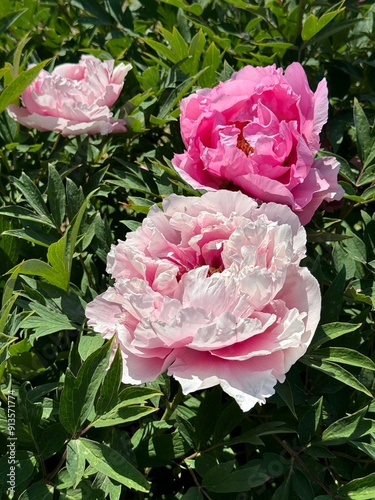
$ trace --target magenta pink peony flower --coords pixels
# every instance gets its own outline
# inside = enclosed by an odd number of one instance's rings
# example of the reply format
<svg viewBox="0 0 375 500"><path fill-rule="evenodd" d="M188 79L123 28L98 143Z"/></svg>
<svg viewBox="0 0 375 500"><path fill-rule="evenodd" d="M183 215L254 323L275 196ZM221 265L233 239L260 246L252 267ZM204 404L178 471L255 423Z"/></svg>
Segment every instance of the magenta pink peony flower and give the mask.
<svg viewBox="0 0 375 500"><path fill-rule="evenodd" d="M83 55L78 64L65 64L55 67L51 74L43 69L38 76L26 90L21 95L23 107L12 105L8 107L9 115L23 125L43 131L58 131L64 136L69 135L92 134L98 133L103 135L116 132L122 132L126 131L124 119L112 119L113 115L109 108L117 99L123 87L125 77L132 67L130 63L126 65L122 63L115 67L113 60L102 61L90 55Z"/></svg>
<svg viewBox="0 0 375 500"><path fill-rule="evenodd" d="M202 89L182 100L180 121L182 137L187 150L182 154L176 154L173 163L180 176L196 189L216 190L221 188L238 189L258 200L276 202L290 206L304 224L308 223L323 200L329 201L342 199L344 192L337 182L339 163L332 157L313 159L320 146L319 134L328 117L327 85L325 79L320 82L315 93L310 90L305 72L299 63L292 63L284 72L274 66L262 67L246 66L226 81L211 89Z"/></svg>
<svg viewBox="0 0 375 500"><path fill-rule="evenodd" d="M305 353L319 321L320 311L320 293L318 283L308 270L298 265L305 254L305 231L295 214L288 207L272 203L258 205L241 192L222 191L205 193L201 198L172 195L163 201L163 212L154 205L140 228L128 234L126 241L120 241L109 253L107 270L115 280L114 286L95 298L86 308L89 326L106 338L114 336L123 356L123 383L138 384L153 380L165 370L179 381L185 394L219 384L246 411L272 395L277 381L284 381L286 371Z"/></svg>

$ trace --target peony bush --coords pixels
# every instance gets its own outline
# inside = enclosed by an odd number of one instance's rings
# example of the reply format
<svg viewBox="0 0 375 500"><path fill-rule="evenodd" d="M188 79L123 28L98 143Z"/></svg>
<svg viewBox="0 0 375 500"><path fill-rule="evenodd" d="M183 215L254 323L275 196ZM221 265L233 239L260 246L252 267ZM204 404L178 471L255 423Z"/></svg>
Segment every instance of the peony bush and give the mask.
<svg viewBox="0 0 375 500"><path fill-rule="evenodd" d="M0 56L0 290L0 499L165 500L373 500L375 488L374 318L375 298L375 131L373 2L256 1L230 0L142 0L123 2L100 0L61 2L5 0L1 3ZM53 61L54 69L46 72L47 61Z"/></svg>
<svg viewBox="0 0 375 500"><path fill-rule="evenodd" d="M320 318L320 294L318 282L300 262L305 255L306 234L298 219L288 207L270 203L259 206L241 192L223 191L205 194L200 198L172 195L163 201L163 210L153 206L140 227L111 249L108 257L107 270L115 280L114 285L87 305L88 325L108 339L115 337L114 349L119 346L124 365L122 379L124 383L137 384L152 381L165 370L180 382L184 394L218 384L237 401L243 411L248 411L257 403L263 403L273 392L277 381L283 382L287 371L307 350Z"/></svg>
<svg viewBox="0 0 375 500"><path fill-rule="evenodd" d="M56 66L51 74L43 69L38 76L26 90L21 94L22 106L10 105L8 111L11 117L23 125L32 128L43 131L54 131L59 132L64 136L86 134L104 134L117 133L126 131L124 119L115 119L109 108L116 102L123 87L125 75L131 70L132 66L121 63L115 67L113 60L101 61L92 55L84 55L77 64L64 64Z"/></svg>
<svg viewBox="0 0 375 500"><path fill-rule="evenodd" d="M173 163L180 176L196 189L216 190L224 188L240 190L257 200L275 202L288 205L300 218L302 224L307 224L323 201L341 200L344 191L337 181L339 162L333 157L314 158L320 147L319 134L328 117L328 100L326 79L321 80L314 94L310 89L304 69L299 63L292 63L284 71L274 65L263 67L246 66L212 89L201 89L182 100L180 121L182 137L186 148L185 152L174 156Z"/></svg>

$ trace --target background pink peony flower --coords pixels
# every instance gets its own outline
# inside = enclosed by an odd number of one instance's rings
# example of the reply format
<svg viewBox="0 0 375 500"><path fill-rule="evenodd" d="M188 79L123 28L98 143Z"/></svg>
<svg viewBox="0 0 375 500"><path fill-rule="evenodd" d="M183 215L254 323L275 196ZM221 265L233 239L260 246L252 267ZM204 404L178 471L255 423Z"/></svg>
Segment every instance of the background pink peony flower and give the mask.
<svg viewBox="0 0 375 500"><path fill-rule="evenodd" d="M173 163L180 176L196 189L216 190L222 188L239 189L255 199L286 204L298 215L303 224L307 224L322 201L340 200L345 192L337 182L339 164L334 157L314 158L320 146L319 134L328 117L328 101L326 80L321 80L314 94L310 89L305 72L299 63L292 63L284 72L274 66L262 67L246 66L226 81L211 89L202 89L182 100L180 121L182 138L186 147L185 153L174 155Z"/></svg>
<svg viewBox="0 0 375 500"><path fill-rule="evenodd" d="M300 267L300 261L305 255L305 231L297 217L288 207L268 202L260 206L240 192L223 191L205 193L201 198L172 195L163 201L163 211L154 206L136 231L127 234L127 239L113 246L108 256L107 270L115 280L114 286L95 298L86 308L89 326L106 338L115 337L123 358L123 383L138 384L153 380L165 370L179 381L185 394L219 384L246 411L273 394L276 381L284 381L286 371L305 353L319 321L320 313L320 293L318 283L306 268Z"/></svg>
<svg viewBox="0 0 375 500"><path fill-rule="evenodd" d="M101 61L92 55L83 55L78 64L65 64L55 67L51 74L43 69L38 76L26 90L21 95L23 107L12 105L8 107L9 115L23 125L43 131L56 131L65 136L69 135L92 134L98 133L103 135L116 132L122 132L126 131L124 119L114 119L109 107L113 105L119 96L122 89L125 77L132 67L130 64L120 64L114 67L114 60Z"/></svg>

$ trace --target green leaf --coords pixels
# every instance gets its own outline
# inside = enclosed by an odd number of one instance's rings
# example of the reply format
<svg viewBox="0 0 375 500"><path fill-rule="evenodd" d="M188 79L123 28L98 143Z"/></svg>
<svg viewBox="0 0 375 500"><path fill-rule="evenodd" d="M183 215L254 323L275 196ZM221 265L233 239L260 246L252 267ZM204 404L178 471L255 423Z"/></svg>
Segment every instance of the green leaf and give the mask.
<svg viewBox="0 0 375 500"><path fill-rule="evenodd" d="M4 287L2 301L2 308L9 302L13 294L14 290L14 289L17 279L19 273L17 268L14 269L9 272L10 276L6 282Z"/></svg>
<svg viewBox="0 0 375 500"><path fill-rule="evenodd" d="M46 279L49 283L65 290L65 282L60 275L56 273L52 267L48 264L40 260L31 259L26 261L22 262L17 266L10 270L7 274L11 274L11 279L15 278L20 274L38 276Z"/></svg>
<svg viewBox="0 0 375 500"><path fill-rule="evenodd" d="M80 208L71 225L68 229L69 243L68 247L69 251L69 255L68 268L70 275L73 260L73 256L75 248L77 241L79 231L84 214L91 198L98 190L99 188L91 192L86 198Z"/></svg>
<svg viewBox="0 0 375 500"><path fill-rule="evenodd" d="M3 365L5 370L5 363L6 361L10 356L8 348L17 340L17 338L5 335L4 334L0 332L0 366ZM1 368L0 369L0 376L2 375Z"/></svg>
<svg viewBox="0 0 375 500"><path fill-rule="evenodd" d="M4 67L0 69L0 78L3 78L6 74L7 76L10 70L10 68L6 67Z"/></svg>
<svg viewBox="0 0 375 500"><path fill-rule="evenodd" d="M68 317L61 313L41 304L35 302L30 305L32 310L36 313L29 316L21 322L21 326L26 329L32 329L33 331L29 337L30 342L33 343L35 339L53 333L68 330L74 330L77 328L71 322Z"/></svg>
<svg viewBox="0 0 375 500"><path fill-rule="evenodd" d="M19 389L18 403L18 407L20 411L24 421L28 428L28 432L30 435L34 444L35 448L39 451L40 424L43 412L43 407L41 403L33 403L28 397L28 393L26 389L26 382Z"/></svg>
<svg viewBox="0 0 375 500"><path fill-rule="evenodd" d="M354 324L348 323L334 322L319 326L313 338L312 342L311 347L314 348L323 344L329 341L356 330L361 327L361 323Z"/></svg>
<svg viewBox="0 0 375 500"><path fill-rule="evenodd" d="M364 164L371 150L374 143L374 137L371 136L370 127L366 116L364 112L357 99L355 97L353 110L354 112L354 121L356 133L357 144L358 152L363 164Z"/></svg>
<svg viewBox="0 0 375 500"><path fill-rule="evenodd" d="M21 40L18 44L13 57L13 62L14 74L18 76L20 68L21 57L24 51L24 49L28 42L30 41L31 37L29 37L29 33L27 33Z"/></svg>
<svg viewBox="0 0 375 500"><path fill-rule="evenodd" d="M121 496L122 485L117 483L117 481L113 481L102 473L97 473L97 474L92 484L92 487L99 488L99 491L104 491L105 498L109 498L109 500L120 500Z"/></svg>
<svg viewBox="0 0 375 500"><path fill-rule="evenodd" d="M60 421L69 432L74 435L87 418L93 407L94 401L100 385L103 381L111 352L113 339L102 347L90 355L81 366L76 377L68 367L66 372L64 385L60 402Z"/></svg>
<svg viewBox="0 0 375 500"><path fill-rule="evenodd" d="M367 476L355 479L346 484L339 489L338 492L341 498L346 498L354 500L373 500L374 496L375 486L375 473L372 473Z"/></svg>
<svg viewBox="0 0 375 500"><path fill-rule="evenodd" d="M92 422L92 427L99 428L112 426L130 422L137 420L146 416L158 410L158 408L149 407L143 406L130 406L126 403L121 403L116 406L109 412L101 416L97 419Z"/></svg>
<svg viewBox="0 0 375 500"><path fill-rule="evenodd" d="M194 84L199 78L208 68L204 68L194 76L188 78L172 90L165 102L161 105L157 119L163 119L174 110L176 106L187 93Z"/></svg>
<svg viewBox="0 0 375 500"><path fill-rule="evenodd" d="M324 295L322 299L322 304L321 323L329 323L337 320L341 311L344 289L345 291L346 275L346 271L343 267L334 279L329 288Z"/></svg>
<svg viewBox="0 0 375 500"><path fill-rule="evenodd" d="M213 435L213 443L217 443L221 441L236 427L243 421L244 415L242 411L236 402L233 402L221 412L219 413L214 430Z"/></svg>
<svg viewBox="0 0 375 500"><path fill-rule="evenodd" d="M335 455L328 450L329 449L322 446L313 445L312 445L305 447L305 451L309 456L319 458L335 458Z"/></svg>
<svg viewBox="0 0 375 500"><path fill-rule="evenodd" d="M43 430L41 434L40 441L40 453L44 459L49 458L57 453L63 446L65 442L67 437L67 433L63 427L60 423L53 423Z"/></svg>
<svg viewBox="0 0 375 500"><path fill-rule="evenodd" d="M365 407L355 413L348 416L344 417L330 425L322 434L320 443L331 446L336 445L340 445L349 441L355 440L372 433L375 431L375 420L365 419L364 416L369 408Z"/></svg>
<svg viewBox="0 0 375 500"><path fill-rule="evenodd" d="M319 359L314 359L314 357L310 355L306 355L299 359L303 363L322 372L351 387L366 394L367 396L372 397L372 393L351 373L340 366L330 361Z"/></svg>
<svg viewBox="0 0 375 500"><path fill-rule="evenodd" d="M340 176L341 176L348 180L351 184L355 184L358 173L359 172L355 172L353 166L344 158L338 155L331 152L327 152L324 156L329 156L327 155L333 156L339 161L340 165Z"/></svg>
<svg viewBox="0 0 375 500"><path fill-rule="evenodd" d="M108 180L107 183L123 187L127 189L133 189L140 192L150 194L157 196L157 194L152 192L146 182L131 174L127 173L125 177L121 179Z"/></svg>
<svg viewBox="0 0 375 500"><path fill-rule="evenodd" d="M277 489L272 497L272 500L289 500L291 491L291 479L292 475L290 474L289 473L286 479Z"/></svg>
<svg viewBox="0 0 375 500"><path fill-rule="evenodd" d="M20 495L18 500L53 500L54 496L54 487L46 484L45 482L38 482L34 483L30 486Z"/></svg>
<svg viewBox="0 0 375 500"><path fill-rule="evenodd" d="M292 485L293 491L295 491L301 500L314 500L315 496L313 488L310 480L300 469L294 469L292 476Z"/></svg>
<svg viewBox="0 0 375 500"><path fill-rule="evenodd" d="M3 305L0 312L0 334L3 333L12 308L19 295L20 294L15 294L7 300Z"/></svg>
<svg viewBox="0 0 375 500"><path fill-rule="evenodd" d="M319 33L314 37L314 45L322 44L323 41L342 31L346 33L353 27L357 21L355 20L345 20L341 21L337 21L327 26ZM306 46L306 42L302 45Z"/></svg>
<svg viewBox="0 0 375 500"><path fill-rule="evenodd" d="M191 423L185 418L177 414L176 417L176 428L178 429L179 433L188 446L192 449L196 449L195 429Z"/></svg>
<svg viewBox="0 0 375 500"><path fill-rule="evenodd" d="M181 0L160 0L164 3L175 6L176 7L196 15L196 16L200 16L203 12L203 10L202 6L197 3L191 4L192 5L187 5L186 3Z"/></svg>
<svg viewBox="0 0 375 500"><path fill-rule="evenodd" d="M56 241L56 238L52 234L40 232L35 231L29 228L21 228L23 229L6 230L1 233L2 236L8 235L9 236L26 240L37 245L47 247Z"/></svg>
<svg viewBox="0 0 375 500"><path fill-rule="evenodd" d="M165 29L161 27L160 31L163 37L168 41L171 46L172 52L176 56L175 61L176 62L182 61L188 57L188 45L174 25L172 33ZM186 60L181 66L182 71L186 72L186 66L190 64Z"/></svg>
<svg viewBox="0 0 375 500"><path fill-rule="evenodd" d="M26 8L27 9L23 9L16 11L12 12L5 16L0 19L0 34L5 33L6 33L12 24L20 17L29 10Z"/></svg>
<svg viewBox="0 0 375 500"><path fill-rule="evenodd" d="M92 18L92 22L96 22L100 26L109 26L113 25L115 20L112 17L100 4L99 2L90 0L74 0L74 4L83 10L91 14Z"/></svg>
<svg viewBox="0 0 375 500"><path fill-rule="evenodd" d="M106 414L115 407L119 396L119 389L121 381L123 367L122 364L122 359L119 347L118 348L102 383L95 406L96 415L100 416Z"/></svg>
<svg viewBox="0 0 375 500"><path fill-rule="evenodd" d="M189 49L190 62L189 60L190 68L190 77L198 72L200 58L203 52L204 47L206 43L205 35L202 30L198 30L200 31L192 38Z"/></svg>
<svg viewBox="0 0 375 500"><path fill-rule="evenodd" d="M165 58L173 63L177 63L178 61L178 57L174 54L172 50L167 47L163 44L152 39L145 38L142 40L159 54L165 57Z"/></svg>
<svg viewBox="0 0 375 500"><path fill-rule="evenodd" d="M144 387L130 386L132 387L127 387L121 391L119 395L119 399L122 403L126 403L127 405L142 404L146 402L149 399L155 396L160 396L163 394L157 390L152 388Z"/></svg>
<svg viewBox="0 0 375 500"><path fill-rule="evenodd" d="M345 8L341 8L331 12L327 12L318 19L315 15L311 14L307 17L302 29L301 36L304 41L310 40L313 37L318 33L341 12L345 10Z"/></svg>
<svg viewBox="0 0 375 500"><path fill-rule="evenodd" d="M276 393L277 393L286 404L291 412L296 419L297 417L293 399L293 395L292 390L288 381L289 380L286 380L282 383L278 383L275 388Z"/></svg>
<svg viewBox="0 0 375 500"><path fill-rule="evenodd" d="M64 186L61 178L56 169L53 165L49 165L48 176L48 185L47 190L49 205L54 222L56 227L59 232L65 217L66 213L65 192Z"/></svg>
<svg viewBox="0 0 375 500"><path fill-rule="evenodd" d="M364 264L367 262L366 247L363 241L354 233L349 229L345 232L351 238L344 240L343 244L352 259L353 259Z"/></svg>
<svg viewBox="0 0 375 500"><path fill-rule="evenodd" d="M141 78L140 76L140 78L142 85L143 89L147 92L149 90L153 89L157 89L159 85L159 70L157 66L152 66L143 71Z"/></svg>
<svg viewBox="0 0 375 500"><path fill-rule="evenodd" d="M50 227L55 227L51 219L47 219L43 216L36 215L33 211L21 206L17 206L11 205L13 206L7 206L0 208L0 214L9 217L11 217L23 220L32 221L37 223L46 225Z"/></svg>
<svg viewBox="0 0 375 500"><path fill-rule="evenodd" d="M155 422L149 422L140 427L132 437L132 442L134 446L138 464L142 467L153 466L164 466L186 455L191 449L189 445L185 441L177 430L171 433L166 432L172 427L164 421L157 421Z"/></svg>
<svg viewBox="0 0 375 500"><path fill-rule="evenodd" d="M322 411L323 397L321 397L316 403L312 405L310 409L304 414L299 423L298 429L300 438L302 443L305 444L309 443L312 438L315 434L321 421Z"/></svg>
<svg viewBox="0 0 375 500"><path fill-rule="evenodd" d="M59 279L59 287L66 291L67 291L69 287L70 277L70 272L69 263L68 259L66 255L67 239L66 232L63 237L59 240L49 246L47 253L47 258L54 272Z"/></svg>
<svg viewBox="0 0 375 500"><path fill-rule="evenodd" d="M30 205L39 215L46 223L49 222L54 228L55 226L51 218L47 207L39 190L31 179L23 172L19 180L14 177L10 177L10 181L23 195L26 200Z"/></svg>
<svg viewBox="0 0 375 500"><path fill-rule="evenodd" d="M16 101L25 89L33 82L43 68L49 61L48 59L19 74L3 91L0 95L0 113L4 111L9 105Z"/></svg>
<svg viewBox="0 0 375 500"><path fill-rule="evenodd" d="M206 52L202 64L202 68L207 70L199 77L199 85L203 87L210 87L215 83L216 79L216 72L221 62L221 55L220 51L213 42L212 42Z"/></svg>
<svg viewBox="0 0 375 500"><path fill-rule="evenodd" d="M361 452L365 453L375 461L375 445L370 444L363 442L351 442L350 445L358 450L363 451Z"/></svg>
<svg viewBox="0 0 375 500"><path fill-rule="evenodd" d="M301 34L302 39L305 41L310 39L319 31L318 26L318 19L315 15L311 14L307 18L304 23L303 28Z"/></svg>
<svg viewBox="0 0 375 500"><path fill-rule="evenodd" d="M99 472L100 472L128 487L140 491L147 492L150 488L149 484L142 474L121 455L119 453L107 446L84 438L80 438L80 442L84 450L84 455L89 464Z"/></svg>
<svg viewBox="0 0 375 500"><path fill-rule="evenodd" d="M250 5L246 2L243 0L225 0L225 2L231 5L235 5L236 6L247 10L248 8L249 10L252 9L257 10L257 7Z"/></svg>
<svg viewBox="0 0 375 500"><path fill-rule="evenodd" d="M196 487L190 487L186 493L181 497L181 500L204 500L204 497L200 491L200 488Z"/></svg>
<svg viewBox="0 0 375 500"><path fill-rule="evenodd" d="M140 222L131 220L121 220L123 221L119 221L126 226L129 230L134 231L139 228L142 224Z"/></svg>
<svg viewBox="0 0 375 500"><path fill-rule="evenodd" d="M371 148L363 165L362 175L366 170L370 169L373 171L375 160L375 135L371 134L372 143L369 148Z"/></svg>
<svg viewBox="0 0 375 500"><path fill-rule="evenodd" d="M41 398L50 392L60 388L62 387L62 383L58 381L40 385L39 386L32 389L28 392L29 399L34 402L38 401Z"/></svg>
<svg viewBox="0 0 375 500"><path fill-rule="evenodd" d="M324 359L331 362L343 363L349 365L367 369L375 371L375 363L368 357L364 355L357 351L348 348L330 347L323 349L314 351L312 357L315 359Z"/></svg>
<svg viewBox="0 0 375 500"><path fill-rule="evenodd" d="M374 164L366 166L362 171L358 179L356 184L360 187L367 184L372 183L374 182L375 176L375 164Z"/></svg>
<svg viewBox="0 0 375 500"><path fill-rule="evenodd" d="M216 419L220 409L221 393L221 388L216 387L211 390L206 392L203 400L200 405L195 422L195 426L198 444L199 442L198 450L204 445L213 434L216 424Z"/></svg>
<svg viewBox="0 0 375 500"><path fill-rule="evenodd" d="M100 334L93 332L88 332L80 337L78 344L78 352L80 357L84 362L88 356L101 347L104 343L104 339Z"/></svg>
<svg viewBox="0 0 375 500"><path fill-rule="evenodd" d="M227 445L230 445L242 443L249 443L257 445L262 445L264 444L260 437L263 436L278 433L296 433L297 431L284 426L284 422L275 421L262 424L248 431L243 432L241 435L229 439L226 442Z"/></svg>
<svg viewBox="0 0 375 500"><path fill-rule="evenodd" d="M261 470L261 464L245 467L239 470L233 471L234 461L230 461L222 464L219 464L209 470L203 477L202 486L210 491L219 493L243 492L261 485L265 483L270 479L270 475Z"/></svg>
<svg viewBox="0 0 375 500"><path fill-rule="evenodd" d="M71 478L73 483L73 487L75 488L81 480L84 473L85 467L85 456L84 449L82 445L80 440L74 440L69 441L67 446L66 463L66 468Z"/></svg>
<svg viewBox="0 0 375 500"><path fill-rule="evenodd" d="M68 219L72 221L78 212L84 202L84 197L82 189L82 185L78 188L76 184L67 176L65 183L66 183L66 207Z"/></svg>

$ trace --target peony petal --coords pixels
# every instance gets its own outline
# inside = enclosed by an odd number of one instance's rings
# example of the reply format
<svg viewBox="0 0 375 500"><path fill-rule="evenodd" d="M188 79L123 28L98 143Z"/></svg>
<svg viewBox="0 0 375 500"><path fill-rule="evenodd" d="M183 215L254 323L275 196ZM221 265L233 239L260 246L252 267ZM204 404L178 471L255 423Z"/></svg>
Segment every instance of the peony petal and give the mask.
<svg viewBox="0 0 375 500"><path fill-rule="evenodd" d="M340 200L344 194L344 189L338 184L337 179L339 168L339 162L333 157L325 157L316 159L310 171L305 183L298 186L293 190L297 207L296 211L300 218L302 224L307 224L311 219L316 209L320 206L323 201L327 201Z"/></svg>
<svg viewBox="0 0 375 500"><path fill-rule="evenodd" d="M248 411L258 403L262 404L275 392L274 387L278 380L283 381L286 375L282 375L277 379L275 373L275 368L282 372L283 357L281 353L276 353L268 357L249 360L244 362L222 360L207 353L185 349L180 351L168 370L168 374L173 376L181 385L184 395L219 384L225 392L235 399L243 411Z"/></svg>

